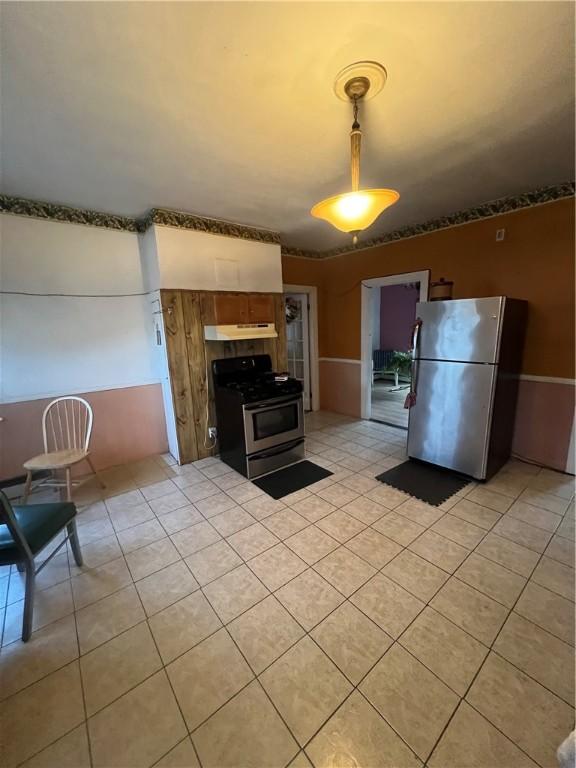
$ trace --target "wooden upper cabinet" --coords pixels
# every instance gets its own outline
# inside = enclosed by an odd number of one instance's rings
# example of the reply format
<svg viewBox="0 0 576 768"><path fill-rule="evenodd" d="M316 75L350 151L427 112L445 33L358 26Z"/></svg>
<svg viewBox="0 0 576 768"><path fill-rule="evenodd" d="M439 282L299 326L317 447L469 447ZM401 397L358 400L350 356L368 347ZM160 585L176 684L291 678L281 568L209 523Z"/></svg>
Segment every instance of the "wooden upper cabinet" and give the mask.
<svg viewBox="0 0 576 768"><path fill-rule="evenodd" d="M249 294L249 321L253 323L270 323L274 322L274 299L272 295L268 294Z"/></svg>
<svg viewBox="0 0 576 768"><path fill-rule="evenodd" d="M214 293L213 297L214 305L214 322L219 325L241 324L248 323L274 323L274 297L270 294L226 293Z"/></svg>

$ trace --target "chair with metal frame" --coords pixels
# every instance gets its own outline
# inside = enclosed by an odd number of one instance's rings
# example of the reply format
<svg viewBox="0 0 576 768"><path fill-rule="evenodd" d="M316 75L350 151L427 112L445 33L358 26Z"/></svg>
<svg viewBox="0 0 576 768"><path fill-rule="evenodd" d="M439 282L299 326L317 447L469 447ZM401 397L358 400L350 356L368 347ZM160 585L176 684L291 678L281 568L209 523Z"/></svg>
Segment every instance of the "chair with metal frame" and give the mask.
<svg viewBox="0 0 576 768"><path fill-rule="evenodd" d="M75 520L77 512L75 505L71 502L49 503L18 506L12 506L4 493L0 490L0 565L17 565L19 570L25 572L25 593L22 632L22 641L28 642L32 630L35 577L69 540L76 565L81 566L83 562ZM35 557L61 533L66 528L66 536L43 562L37 567Z"/></svg>

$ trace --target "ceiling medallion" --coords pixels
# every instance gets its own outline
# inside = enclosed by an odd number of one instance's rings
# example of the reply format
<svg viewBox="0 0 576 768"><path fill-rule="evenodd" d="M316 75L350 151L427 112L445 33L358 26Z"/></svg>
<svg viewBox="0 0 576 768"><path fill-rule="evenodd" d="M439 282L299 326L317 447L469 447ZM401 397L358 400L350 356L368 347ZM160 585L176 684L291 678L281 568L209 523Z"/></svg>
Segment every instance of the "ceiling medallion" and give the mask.
<svg viewBox="0 0 576 768"><path fill-rule="evenodd" d="M353 243L357 242L358 233L371 225L385 209L397 202L400 196L397 191L389 189L360 189L360 157L362 132L358 120L359 102L367 101L377 95L385 85L387 77L386 69L376 62L367 61L354 63L345 68L337 75L334 88L337 97L348 101L352 104L354 119L350 133L351 145L351 175L352 191L330 197L318 203L310 210L314 217L323 219L341 231L353 234Z"/></svg>

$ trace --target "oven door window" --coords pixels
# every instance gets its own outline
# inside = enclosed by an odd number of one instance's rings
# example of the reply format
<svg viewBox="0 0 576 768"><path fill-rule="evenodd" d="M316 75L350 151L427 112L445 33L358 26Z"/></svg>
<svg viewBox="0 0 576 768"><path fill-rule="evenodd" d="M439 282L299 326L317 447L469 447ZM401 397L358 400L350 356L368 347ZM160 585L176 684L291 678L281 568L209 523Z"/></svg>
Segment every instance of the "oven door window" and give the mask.
<svg viewBox="0 0 576 768"><path fill-rule="evenodd" d="M293 403L284 406L280 406L252 414L254 439L257 441L287 432L298 429L299 425L298 420L298 409L297 404Z"/></svg>

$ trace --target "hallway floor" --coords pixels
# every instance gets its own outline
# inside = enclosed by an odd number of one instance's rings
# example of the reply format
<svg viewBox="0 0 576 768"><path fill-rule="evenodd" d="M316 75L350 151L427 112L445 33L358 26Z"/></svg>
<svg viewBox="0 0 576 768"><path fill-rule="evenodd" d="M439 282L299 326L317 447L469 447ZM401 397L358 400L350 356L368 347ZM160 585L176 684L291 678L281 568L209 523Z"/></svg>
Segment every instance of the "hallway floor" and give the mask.
<svg viewBox="0 0 576 768"><path fill-rule="evenodd" d="M0 763L4 767L142 768L146 766L260 768L358 766L362 768L519 768L555 766L555 749L574 727L574 482L567 476L513 460L487 485L471 484L437 509L375 481L373 476L402 461L405 431L322 412L308 415L308 457L335 473L315 485L277 502L214 457L179 468L168 455L105 471L106 494L86 484L78 493L79 533L86 564L78 569L68 552L57 556L39 578L34 633L28 645L20 642L23 584L16 569L0 568L0 698Z"/></svg>
<svg viewBox="0 0 576 768"><path fill-rule="evenodd" d="M371 418L377 421L407 429L408 423L409 411L404 408L404 403L409 390L409 385L400 383L400 389L395 390L393 382L378 380L372 384L372 405Z"/></svg>

